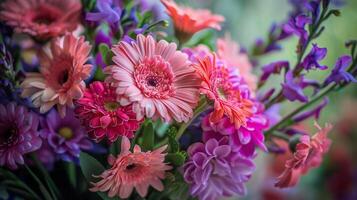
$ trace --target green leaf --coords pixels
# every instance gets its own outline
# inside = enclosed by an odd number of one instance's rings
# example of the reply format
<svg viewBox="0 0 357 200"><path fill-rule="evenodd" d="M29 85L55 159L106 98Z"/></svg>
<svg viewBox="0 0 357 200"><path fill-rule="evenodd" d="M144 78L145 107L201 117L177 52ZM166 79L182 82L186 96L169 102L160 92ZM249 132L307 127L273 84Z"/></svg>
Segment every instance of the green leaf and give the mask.
<svg viewBox="0 0 357 200"><path fill-rule="evenodd" d="M119 154L120 152L121 137L120 139L119 137L116 141L111 144L109 148L109 152L111 155L115 155L115 156Z"/></svg>
<svg viewBox="0 0 357 200"><path fill-rule="evenodd" d="M170 128L167 132L168 139L169 145L169 152L174 153L179 151L179 144L177 140L176 141L177 128L173 126L174 127L170 127Z"/></svg>
<svg viewBox="0 0 357 200"><path fill-rule="evenodd" d="M168 153L165 158L166 158L166 161L176 166L180 166L184 164L185 161L187 156L186 154L187 153L182 151L180 152L172 153Z"/></svg>
<svg viewBox="0 0 357 200"><path fill-rule="evenodd" d="M41 181L30 168L26 165L25 166L26 170L28 171L31 176L37 183L42 194L46 200L50 200L55 199L57 198L54 196L52 198L50 194L44 185Z"/></svg>
<svg viewBox="0 0 357 200"><path fill-rule="evenodd" d="M87 180L88 182L92 182L98 180L92 176L95 175L100 175L105 169L103 165L93 157L87 153L81 152L80 155L80 165L82 172L84 176Z"/></svg>
<svg viewBox="0 0 357 200"><path fill-rule="evenodd" d="M77 183L76 166L74 163L66 162L65 165L66 170L68 177L68 179L72 187L75 188L77 187Z"/></svg>
<svg viewBox="0 0 357 200"><path fill-rule="evenodd" d="M153 125L153 123L148 121L143 130L143 139L142 146L145 151L150 150L152 150L154 146L155 133Z"/></svg>
<svg viewBox="0 0 357 200"><path fill-rule="evenodd" d="M15 175L11 172L0 168L0 179L3 180L7 180L7 183L6 181L2 181L1 184L5 184L8 188L10 186L6 184L8 183L16 188L18 188L23 191L25 190L29 192L27 193L30 193L34 199L40 199L40 197L27 185Z"/></svg>
<svg viewBox="0 0 357 200"><path fill-rule="evenodd" d="M100 54L101 52L102 57L105 59L107 55L110 50L107 44L103 43L101 43L101 45L100 43L98 47Z"/></svg>
<svg viewBox="0 0 357 200"><path fill-rule="evenodd" d="M102 67L97 67L97 68L94 75L94 79L99 81L103 81L105 77L105 76L101 68Z"/></svg>
<svg viewBox="0 0 357 200"><path fill-rule="evenodd" d="M92 175L100 175L105 169L103 165L93 157L87 153L81 152L80 155L80 164L81 170L84 176L88 182L95 182L99 180ZM98 195L104 200L110 200L119 199L117 198L112 198L108 197L106 193L102 192L97 192Z"/></svg>

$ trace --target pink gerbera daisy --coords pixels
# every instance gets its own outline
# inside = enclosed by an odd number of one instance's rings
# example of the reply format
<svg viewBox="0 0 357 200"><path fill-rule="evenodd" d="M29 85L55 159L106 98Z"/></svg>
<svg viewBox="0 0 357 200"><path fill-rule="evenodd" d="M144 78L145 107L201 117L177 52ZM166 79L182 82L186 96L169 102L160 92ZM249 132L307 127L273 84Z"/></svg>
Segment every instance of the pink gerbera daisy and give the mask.
<svg viewBox="0 0 357 200"><path fill-rule="evenodd" d="M94 191L99 191L103 192L108 191L108 196L111 197L118 196L121 198L128 198L134 189L134 187L141 197L145 197L148 193L148 189L150 185L159 191L163 191L164 187L160 179L165 179L165 170L170 170L172 167L164 163L165 156L166 154L162 152L167 148L164 146L151 152L142 152L140 146L135 145L133 153L129 151L130 147L130 142L127 137L123 137L122 140L120 156L119 154L116 159L113 155L108 157L108 161L111 166L111 169L105 171L99 176L102 180L96 183L92 183L93 187L89 190Z"/></svg>
<svg viewBox="0 0 357 200"><path fill-rule="evenodd" d="M83 124L87 128L89 136L94 139L98 142L104 138L106 134L110 142L113 142L117 140L118 136L125 136L131 139L134 135L134 132L138 129L140 124L143 120L136 120L136 114L132 110L132 105L122 107L116 100L116 96L115 89L107 83L96 81L91 84L88 89L84 92L84 96L76 102L77 106L75 111Z"/></svg>
<svg viewBox="0 0 357 200"><path fill-rule="evenodd" d="M171 18L174 24L175 29L175 33L178 38L181 42L184 42L191 38L191 36L197 32L207 28L212 28L217 30L221 29L220 23L224 21L224 17L220 15L216 15L212 14L209 10L203 9L198 9L194 10L194 9L188 7L178 6L174 1L170 0L161 0L165 7L166 7L166 11Z"/></svg>
<svg viewBox="0 0 357 200"><path fill-rule="evenodd" d="M311 138L307 135L303 135L300 139L300 143L296 144L296 150L291 159L287 160L285 165L285 169L282 174L278 177L278 181L274 186L282 188L295 186L299 180L301 175L305 174L312 168L316 168L321 164L323 155L326 154L329 149L331 141L328 137L327 139L327 134L332 128L332 124L326 124L325 128L321 128L316 122L314 127L317 127L319 131Z"/></svg>
<svg viewBox="0 0 357 200"><path fill-rule="evenodd" d="M156 119L160 118L167 122L174 119L178 122L187 121L192 117L193 109L196 105L198 100L198 92L199 82L195 73L195 69L191 67L186 54L176 50L176 44L167 42L163 40L157 42L150 36L137 35L137 41L129 43L122 41L117 45L112 48L114 55L113 60L115 65L107 67L104 71L109 75L106 81L112 83L116 88L116 92L118 95L118 100L122 106L133 104L133 110L137 115L137 119L141 119L145 116L151 118Z"/></svg>
<svg viewBox="0 0 357 200"><path fill-rule="evenodd" d="M227 35L223 38L219 38L217 41L217 54L219 58L226 62L227 65L233 67L238 68L239 72L244 79L244 80L252 91L256 91L255 90L257 86L257 78L252 72L252 65L249 60L247 54L240 52L240 48L238 44L233 41L230 36L231 35L225 34Z"/></svg>
<svg viewBox="0 0 357 200"><path fill-rule="evenodd" d="M235 87L231 79L231 75L228 68L222 64L218 65L216 61L216 56L214 53L213 56L207 56L204 58L198 58L198 63L196 66L197 71L202 81L200 91L204 94L210 99L214 101L214 110L210 116L210 121L213 123L217 123L225 114L230 120L230 122L234 124L237 129L242 125L246 125L247 118L252 116L252 109L253 103L249 99L242 96L239 88Z"/></svg>
<svg viewBox="0 0 357 200"><path fill-rule="evenodd" d="M79 23L79 19L81 12L81 5L79 1L75 0L8 0L1 5L0 19L5 22L10 26L14 27L15 31L26 33L39 39L48 39L57 36L64 35L68 31L74 31Z"/></svg>
<svg viewBox="0 0 357 200"><path fill-rule="evenodd" d="M86 64L91 47L88 43L84 41L84 37L77 38L70 34L66 34L63 40L63 44L61 44L61 40L58 38L51 43L51 53L48 54L43 51L40 55L40 73L27 73L26 78L20 86L23 88L22 97L31 97L33 103L36 107L40 107L40 112L45 113L56 104L61 116L65 116L66 107L74 107L73 100L78 99L82 97L85 86L84 80L89 77L91 69L91 64Z"/></svg>

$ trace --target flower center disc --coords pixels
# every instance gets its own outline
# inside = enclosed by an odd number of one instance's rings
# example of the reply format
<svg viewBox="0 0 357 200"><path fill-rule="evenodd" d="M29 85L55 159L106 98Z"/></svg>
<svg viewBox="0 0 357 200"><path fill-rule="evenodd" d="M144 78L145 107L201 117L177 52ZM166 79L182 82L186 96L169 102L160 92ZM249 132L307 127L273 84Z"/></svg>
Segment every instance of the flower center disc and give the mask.
<svg viewBox="0 0 357 200"><path fill-rule="evenodd" d="M13 140L17 132L16 128L14 127L7 127L9 128L2 129L0 132L0 145L4 145L12 143Z"/></svg>
<svg viewBox="0 0 357 200"><path fill-rule="evenodd" d="M63 127L59 129L58 134L67 140L72 138L73 136L73 132L71 128L67 127Z"/></svg>
<svg viewBox="0 0 357 200"><path fill-rule="evenodd" d="M147 57L139 64L135 67L134 76L137 86L142 92L145 96L151 98L164 99L168 98L174 94L174 88L173 84L174 80L174 75L172 71L170 63L166 62L161 56L156 55L152 57Z"/></svg>
<svg viewBox="0 0 357 200"><path fill-rule="evenodd" d="M104 108L108 111L115 111L119 108L120 104L116 102L105 102L104 104Z"/></svg>

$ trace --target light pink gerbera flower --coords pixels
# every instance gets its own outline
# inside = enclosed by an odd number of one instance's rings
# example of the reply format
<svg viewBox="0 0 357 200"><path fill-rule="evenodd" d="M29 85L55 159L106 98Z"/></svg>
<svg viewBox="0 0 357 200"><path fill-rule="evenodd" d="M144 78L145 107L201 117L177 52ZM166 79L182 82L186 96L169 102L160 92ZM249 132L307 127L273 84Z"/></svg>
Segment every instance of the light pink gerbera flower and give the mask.
<svg viewBox="0 0 357 200"><path fill-rule="evenodd" d="M220 59L226 62L227 65L233 67L238 68L239 72L244 79L244 80L252 91L255 91L257 86L257 78L252 72L252 65L249 60L247 54L240 52L240 48L239 45L232 40L229 34L225 34L227 35L223 38L219 38L217 41L217 54Z"/></svg>
<svg viewBox="0 0 357 200"><path fill-rule="evenodd" d="M81 5L79 1L75 0L8 0L1 5L0 19L10 26L14 27L15 31L19 32L26 33L39 39L47 39L65 34L65 32L75 30L79 23L79 19L81 12Z"/></svg>
<svg viewBox="0 0 357 200"><path fill-rule="evenodd" d="M130 147L130 141L125 137L122 138L121 151L117 158L112 155L108 157L108 161L111 166L111 169L105 171L98 177L103 179L96 183L91 183L94 185L90 190L94 192L99 191L103 192L108 191L108 196L111 197L118 196L121 198L128 198L134 189L134 187L141 197L145 197L148 193L148 189L150 185L159 191L163 191L164 187L160 179L165 179L165 170L170 170L172 167L164 163L165 156L166 154L162 152L167 148L164 146L151 152L142 152L140 146L135 145L133 153L129 151Z"/></svg>
<svg viewBox="0 0 357 200"><path fill-rule="evenodd" d="M21 85L23 89L22 94L23 97L31 97L33 103L36 107L40 107L40 112L45 113L55 105L56 105L61 116L65 116L66 107L74 107L73 100L78 99L82 97L85 86L84 80L89 77L91 69L91 64L86 64L91 47L88 43L84 41L84 37L77 38L70 34L66 34L63 40L63 45L59 38L52 41L51 46L51 53L48 54L43 51L40 55L40 73L27 73L26 78Z"/></svg>
<svg viewBox="0 0 357 200"><path fill-rule="evenodd" d="M223 16L219 15L212 14L209 10L203 9L197 9L195 10L191 8L187 7L179 6L172 0L161 0L165 7L166 7L166 11L171 18L174 24L175 30L175 34L181 42L184 42L191 38L191 36L197 32L207 28L212 28L217 30L221 30L220 23L225 20Z"/></svg>
<svg viewBox="0 0 357 200"><path fill-rule="evenodd" d="M115 55L113 58L115 65L107 67L104 71L109 75L105 81L113 84L116 88L116 92L118 95L118 100L122 106L133 104L133 109L136 114L138 119L142 119L144 116L155 119L161 118L165 121L170 121L174 119L178 122L186 122L193 116L193 109L196 105L199 97L198 90L200 84L198 78L195 73L195 69L191 67L186 54L176 50L176 44L167 42L163 40L157 42L150 36L138 35L135 42L128 43L123 41L111 49Z"/></svg>
<svg viewBox="0 0 357 200"><path fill-rule="evenodd" d="M299 180L301 175L306 174L311 168L315 168L320 166L323 157L329 149L331 144L331 140L327 136L328 132L332 129L332 124L326 124L325 128L321 128L316 122L314 126L318 128L318 132L311 138L307 135L303 135L300 139L300 143L296 144L296 150L291 159L287 160L285 165L285 169L282 174L278 178L278 180L275 186L280 188L291 187L297 184Z"/></svg>
<svg viewBox="0 0 357 200"><path fill-rule="evenodd" d="M115 89L107 83L96 81L91 84L88 89L84 92L84 96L76 102L76 107L75 111L84 126L88 131L88 135L93 139L98 142L107 136L109 141L112 142L116 141L119 136L125 136L131 139L134 135L134 132L140 127L141 120L136 120L136 114L132 110L132 105L122 107L116 100L116 96Z"/></svg>

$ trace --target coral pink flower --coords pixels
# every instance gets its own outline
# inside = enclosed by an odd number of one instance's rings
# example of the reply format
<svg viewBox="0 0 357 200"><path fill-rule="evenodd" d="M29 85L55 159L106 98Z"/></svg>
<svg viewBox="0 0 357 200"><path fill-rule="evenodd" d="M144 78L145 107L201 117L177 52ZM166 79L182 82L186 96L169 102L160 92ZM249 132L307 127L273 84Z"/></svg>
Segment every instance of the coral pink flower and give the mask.
<svg viewBox="0 0 357 200"><path fill-rule="evenodd" d="M211 56L207 56L202 59L198 58L198 65L195 66L198 73L202 81L200 91L204 94L210 99L214 101L214 110L210 116L210 122L217 123L225 115L229 118L230 122L234 124L237 129L242 125L246 125L247 118L252 116L252 109L253 103L248 99L241 96L240 90L234 87L230 79L230 74L228 68L224 65L218 65L216 61L216 55Z"/></svg>
<svg viewBox="0 0 357 200"><path fill-rule="evenodd" d="M138 35L136 42L129 43L122 41L111 49L115 55L113 58L115 65L107 67L104 71L109 75L106 81L112 83L116 88L116 92L118 95L118 100L122 106L133 104L133 109L139 120L145 116L154 119L160 118L166 121L170 121L174 119L178 122L187 121L192 117L193 109L197 104L199 93L198 95L199 82L198 78L193 67L191 67L186 54L176 50L176 44L167 42L163 40L157 42L150 36Z"/></svg>
<svg viewBox="0 0 357 200"><path fill-rule="evenodd" d="M227 66L236 67L239 71L244 80L252 91L256 91L255 90L257 86L257 78L252 72L252 65L249 60L247 54L243 53L240 52L240 48L238 44L233 41L230 36L231 35L226 34L225 38L219 38L217 41L217 54L220 59L226 62Z"/></svg>
<svg viewBox="0 0 357 200"><path fill-rule="evenodd" d="M14 27L15 31L26 33L39 39L48 39L57 36L64 35L68 31L74 31L79 23L79 19L81 12L81 5L79 1L75 0L8 0L1 5L0 19L5 22L10 26Z"/></svg>
<svg viewBox="0 0 357 200"><path fill-rule="evenodd" d="M201 9L197 9L195 10L191 8L187 7L178 6L174 1L170 0L161 0L165 7L168 14L172 19L175 29L175 33L180 41L184 42L191 38L192 35L197 32L207 28L212 28L217 30L221 29L220 23L224 21L224 17L220 15L216 15L212 14L209 10Z"/></svg>
<svg viewBox="0 0 357 200"><path fill-rule="evenodd" d="M107 136L110 142L113 142L117 140L118 136L125 136L131 139L134 135L134 132L138 129L142 120L136 120L136 114L132 110L132 105L121 107L119 103L116 100L116 96L115 89L107 83L96 81L91 84L88 89L84 92L84 96L76 102L77 107L76 107L75 111L85 128L87 128L89 136L98 142Z"/></svg>
<svg viewBox="0 0 357 200"><path fill-rule="evenodd" d="M300 138L300 142L296 146L296 150L291 159L286 161L285 168L284 172L278 177L278 181L274 186L282 188L295 186L299 180L301 175L305 174L312 168L316 168L321 164L323 155L327 152L331 144L331 140L327 138L327 134L332 128L332 124L326 124L325 128L321 128L316 122L314 127L317 127L319 131L311 138L307 135L305 135Z"/></svg>
<svg viewBox="0 0 357 200"><path fill-rule="evenodd" d="M162 152L167 148L164 146L151 152L142 152L139 146L135 145L133 153L129 151L130 147L130 142L127 137L122 137L121 151L117 158L112 155L108 157L108 161L111 166L111 169L104 171L99 177L103 179L96 183L91 183L94 185L90 190L94 192L99 191L103 192L108 191L108 196L111 197L118 196L121 198L128 198L134 189L134 187L141 197L146 197L150 185L159 191L163 191L164 187L160 179L164 179L166 170L170 170L172 167L163 162L166 154Z"/></svg>
<svg viewBox="0 0 357 200"><path fill-rule="evenodd" d="M61 116L65 116L66 107L74 107L73 100L78 99L82 97L85 86L84 80L89 77L92 65L86 64L91 47L88 43L84 41L84 37L77 38L70 34L66 34L63 40L63 44L61 44L59 37L51 42L51 53L49 54L43 51L40 55L40 73L27 73L26 78L21 85L23 89L22 94L23 97L31 97L35 106L40 108L40 113L45 113L55 105L56 105Z"/></svg>

